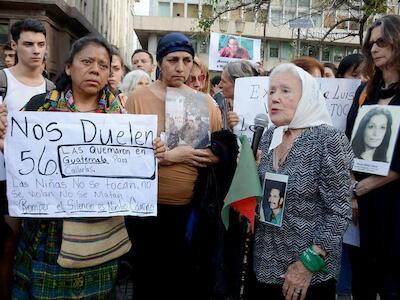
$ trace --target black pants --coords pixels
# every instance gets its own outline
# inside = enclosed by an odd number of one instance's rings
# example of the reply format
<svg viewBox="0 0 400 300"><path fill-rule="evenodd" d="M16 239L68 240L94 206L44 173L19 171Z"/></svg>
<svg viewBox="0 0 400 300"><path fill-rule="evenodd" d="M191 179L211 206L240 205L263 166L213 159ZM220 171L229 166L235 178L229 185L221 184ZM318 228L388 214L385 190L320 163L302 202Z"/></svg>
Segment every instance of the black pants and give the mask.
<svg viewBox="0 0 400 300"><path fill-rule="evenodd" d="M336 280L332 279L325 282L309 286L306 296L305 300L335 300ZM251 300L265 299L272 300L284 300L285 298L282 293L282 285L268 284L264 284L257 282L252 293Z"/></svg>
<svg viewBox="0 0 400 300"><path fill-rule="evenodd" d="M190 286L192 276L187 261L187 250L185 242L186 227L190 209L188 206L180 205L158 205L158 217L127 218L126 223L133 245L132 249L133 285L133 295L134 300L147 299L190 299L189 293L191 289Z"/></svg>
<svg viewBox="0 0 400 300"><path fill-rule="evenodd" d="M386 254L382 252L375 253L380 257L375 257L361 248L353 247L350 250L350 260L352 272L352 294L354 300L376 300L378 293L381 300L400 300L400 257L390 257Z"/></svg>

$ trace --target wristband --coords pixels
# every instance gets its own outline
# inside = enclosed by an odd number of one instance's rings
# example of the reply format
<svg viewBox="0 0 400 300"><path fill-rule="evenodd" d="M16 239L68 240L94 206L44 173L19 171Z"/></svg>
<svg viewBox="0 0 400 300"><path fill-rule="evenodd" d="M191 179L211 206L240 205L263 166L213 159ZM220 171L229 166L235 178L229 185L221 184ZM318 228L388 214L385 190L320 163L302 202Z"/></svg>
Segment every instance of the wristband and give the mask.
<svg viewBox="0 0 400 300"><path fill-rule="evenodd" d="M300 256L300 260L304 266L307 270L313 273L322 271L322 273L327 274L328 272L325 266L325 260L314 251L311 246L305 250Z"/></svg>

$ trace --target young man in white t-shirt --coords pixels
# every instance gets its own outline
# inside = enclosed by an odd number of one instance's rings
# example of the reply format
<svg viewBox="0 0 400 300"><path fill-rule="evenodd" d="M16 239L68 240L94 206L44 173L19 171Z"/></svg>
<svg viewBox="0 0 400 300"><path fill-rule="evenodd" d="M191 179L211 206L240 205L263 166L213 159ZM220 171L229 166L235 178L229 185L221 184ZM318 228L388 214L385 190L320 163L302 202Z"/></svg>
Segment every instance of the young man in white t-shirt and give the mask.
<svg viewBox="0 0 400 300"><path fill-rule="evenodd" d="M38 20L30 19L25 19L14 23L11 29L12 38L11 47L17 52L18 62L15 66L3 70L7 78L7 92L3 100L7 107L8 111L12 111L19 110L24 107L31 97L46 92L46 83L45 79L42 75L43 62L46 49L46 32L45 28Z"/></svg>
<svg viewBox="0 0 400 300"><path fill-rule="evenodd" d="M46 92L46 87L48 89L54 87L53 83L46 81L42 74L44 57L46 50L46 32L45 28L38 20L30 19L26 19L12 24L11 31L12 39L11 48L17 52L18 62L15 66L4 69L0 72L4 71L3 78L1 86L2 90L3 102L6 104L8 111L12 111L21 110L25 105L33 96ZM0 289L0 299L7 299L10 288L10 284L12 264L19 228L19 223L17 219L4 216L9 227L3 223L2 224L9 233L4 236L0 245L4 249L0 249L0 263L1 267L0 274L0 282L2 282ZM5 200L4 186L2 186L1 199L1 207L4 211ZM6 213L2 210L1 214Z"/></svg>

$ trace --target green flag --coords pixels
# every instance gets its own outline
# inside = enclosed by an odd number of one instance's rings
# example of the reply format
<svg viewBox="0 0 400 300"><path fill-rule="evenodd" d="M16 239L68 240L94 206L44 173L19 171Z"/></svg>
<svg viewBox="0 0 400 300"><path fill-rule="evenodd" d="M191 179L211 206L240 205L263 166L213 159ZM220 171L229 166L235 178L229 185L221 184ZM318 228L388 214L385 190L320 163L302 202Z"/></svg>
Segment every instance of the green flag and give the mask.
<svg viewBox="0 0 400 300"><path fill-rule="evenodd" d="M242 215L246 217L251 225L252 232L254 229L254 223L256 206L262 199L262 190L253 153L246 136L240 136L241 148L239 161L228 193L224 201L224 205L221 212L222 220L227 230L229 226L229 211L231 206Z"/></svg>

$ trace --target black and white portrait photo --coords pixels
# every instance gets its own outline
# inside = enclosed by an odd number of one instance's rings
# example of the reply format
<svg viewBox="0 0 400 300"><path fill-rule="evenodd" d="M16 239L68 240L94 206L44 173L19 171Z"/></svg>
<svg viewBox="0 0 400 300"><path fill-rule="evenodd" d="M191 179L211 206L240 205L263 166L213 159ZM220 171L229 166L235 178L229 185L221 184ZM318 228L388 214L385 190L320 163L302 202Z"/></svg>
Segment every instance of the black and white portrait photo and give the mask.
<svg viewBox="0 0 400 300"><path fill-rule="evenodd" d="M360 108L352 134L351 143L355 157L355 162L353 170L368 173L380 175L387 175L397 138L399 126L399 108L390 106L371 105L367 105Z"/></svg>

